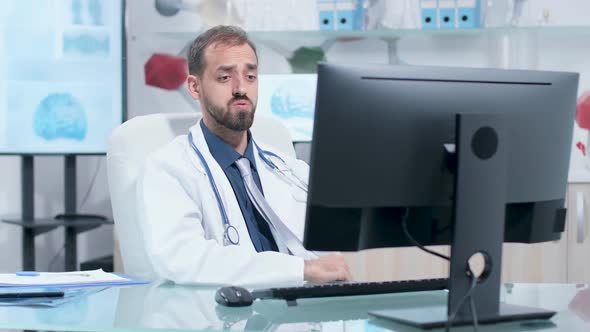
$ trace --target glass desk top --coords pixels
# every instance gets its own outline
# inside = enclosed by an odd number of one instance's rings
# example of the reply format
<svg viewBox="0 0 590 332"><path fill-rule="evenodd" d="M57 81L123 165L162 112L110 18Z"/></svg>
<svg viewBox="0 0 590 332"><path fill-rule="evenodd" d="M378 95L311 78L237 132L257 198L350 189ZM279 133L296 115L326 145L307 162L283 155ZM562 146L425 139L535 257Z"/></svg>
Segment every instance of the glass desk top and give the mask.
<svg viewBox="0 0 590 332"><path fill-rule="evenodd" d="M79 331L123 331L172 330L223 331L227 330L274 331L421 331L416 329L367 316L367 311L385 308L410 308L446 304L447 292L443 291L299 300L296 307L288 307L285 301L275 300L256 301L251 307L229 308L218 306L214 300L215 288L177 286L170 284L153 284L120 288L110 288L53 308L33 307L0 307L0 329ZM501 291L501 298L504 302L548 309L559 312L549 321L519 322L480 326L480 331L590 331L590 288L586 285L564 284L504 284ZM453 328L453 331L472 331L472 327Z"/></svg>

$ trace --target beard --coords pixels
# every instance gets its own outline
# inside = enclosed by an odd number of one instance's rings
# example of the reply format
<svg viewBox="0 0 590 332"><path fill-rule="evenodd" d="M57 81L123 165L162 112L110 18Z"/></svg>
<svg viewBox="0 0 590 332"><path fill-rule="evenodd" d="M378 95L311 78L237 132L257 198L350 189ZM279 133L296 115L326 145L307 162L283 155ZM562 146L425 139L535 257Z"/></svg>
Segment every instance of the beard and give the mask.
<svg viewBox="0 0 590 332"><path fill-rule="evenodd" d="M225 107L217 105L210 101L208 97L205 94L202 99L204 108L215 120L218 124L228 129L235 131L246 131L252 126L256 107L252 101L246 96L234 97L229 100ZM230 110L232 102L233 103L237 101L248 101L252 108L248 111L241 111L231 112Z"/></svg>

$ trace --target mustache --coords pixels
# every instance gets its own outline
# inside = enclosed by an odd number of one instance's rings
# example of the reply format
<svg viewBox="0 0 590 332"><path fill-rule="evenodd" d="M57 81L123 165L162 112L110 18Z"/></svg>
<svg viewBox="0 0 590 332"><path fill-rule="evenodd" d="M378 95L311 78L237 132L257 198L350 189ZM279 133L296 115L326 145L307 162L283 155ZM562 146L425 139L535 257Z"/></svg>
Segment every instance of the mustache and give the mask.
<svg viewBox="0 0 590 332"><path fill-rule="evenodd" d="M248 101L252 106L252 101L245 95L241 95L243 96L237 96L232 98L228 103L228 105L229 105L235 102L240 101Z"/></svg>

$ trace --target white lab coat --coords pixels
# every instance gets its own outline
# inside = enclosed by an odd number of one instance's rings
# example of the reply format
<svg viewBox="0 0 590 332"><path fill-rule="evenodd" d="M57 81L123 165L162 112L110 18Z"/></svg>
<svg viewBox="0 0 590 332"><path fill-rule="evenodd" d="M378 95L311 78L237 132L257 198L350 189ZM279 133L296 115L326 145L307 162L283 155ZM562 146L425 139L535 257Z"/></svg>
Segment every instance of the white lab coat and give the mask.
<svg viewBox="0 0 590 332"><path fill-rule="evenodd" d="M229 181L209 150L201 129L198 124L190 129L196 146L203 155L211 171L223 202L230 222L238 231L240 238L239 246L224 246L223 236L224 232L223 222L214 193L202 163L188 142L187 135L180 136L148 158L137 182L137 206L140 227L148 257L154 270L159 277L179 283L254 285L282 283L303 283L304 262L302 258L276 252L257 253L252 243L239 205ZM303 235L307 194L272 171L260 158L255 147L256 164L264 194L269 204L289 229L302 241ZM272 151L281 157L299 178L308 180L309 166L304 162L284 155L275 149L257 142L263 150Z"/></svg>

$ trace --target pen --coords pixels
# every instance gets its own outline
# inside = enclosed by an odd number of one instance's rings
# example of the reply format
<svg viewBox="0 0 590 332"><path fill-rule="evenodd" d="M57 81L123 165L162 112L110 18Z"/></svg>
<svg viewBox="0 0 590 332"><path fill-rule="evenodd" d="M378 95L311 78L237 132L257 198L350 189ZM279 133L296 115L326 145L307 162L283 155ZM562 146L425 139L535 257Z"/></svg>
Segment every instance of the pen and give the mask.
<svg viewBox="0 0 590 332"><path fill-rule="evenodd" d="M56 289L40 290L32 289L28 290L6 289L2 289L0 292L0 299L4 300L7 299L17 299L42 298L63 298L65 295L63 291Z"/></svg>
<svg viewBox="0 0 590 332"><path fill-rule="evenodd" d="M45 274L44 272L43 276L56 276L58 277L71 276L90 277L90 274L86 273L69 273L65 273L53 274L49 273ZM17 271L16 274L18 276L25 276L32 277L41 276L42 274L38 272L34 271Z"/></svg>

